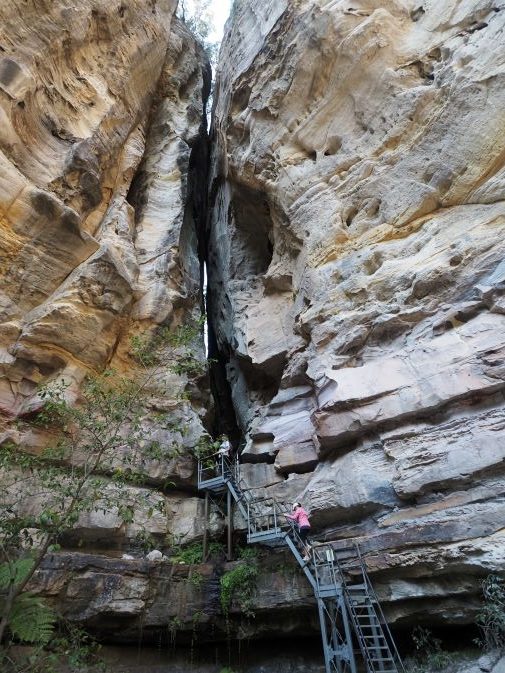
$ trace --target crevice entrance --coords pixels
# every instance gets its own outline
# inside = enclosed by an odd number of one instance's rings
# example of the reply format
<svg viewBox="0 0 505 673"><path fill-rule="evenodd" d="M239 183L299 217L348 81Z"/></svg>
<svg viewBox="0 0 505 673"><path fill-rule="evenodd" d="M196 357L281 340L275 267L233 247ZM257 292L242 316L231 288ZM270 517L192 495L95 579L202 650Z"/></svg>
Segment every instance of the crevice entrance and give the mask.
<svg viewBox="0 0 505 673"><path fill-rule="evenodd" d="M206 354L209 360L210 387L215 407L213 418L209 430L214 437L225 434L229 437L234 447L238 446L241 436L236 419L230 388L226 373L227 357L219 351L212 321L212 293L208 283L207 267L209 246L208 233L209 209L209 177L211 140L207 130L207 119L203 119L199 139L193 147L190 159L188 181L188 203L191 207L198 244L198 255L200 267L200 284L201 312L204 319L203 332ZM208 89L204 94L204 101L211 100L212 74L210 67L206 84ZM218 12L223 15L220 19L224 22L224 6Z"/></svg>

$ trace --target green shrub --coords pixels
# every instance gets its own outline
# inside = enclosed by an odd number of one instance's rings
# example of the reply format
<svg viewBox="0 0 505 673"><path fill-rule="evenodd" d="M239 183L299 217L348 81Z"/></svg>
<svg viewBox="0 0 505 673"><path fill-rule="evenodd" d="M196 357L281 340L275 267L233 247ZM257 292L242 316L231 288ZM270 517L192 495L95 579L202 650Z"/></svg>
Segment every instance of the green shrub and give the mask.
<svg viewBox="0 0 505 673"><path fill-rule="evenodd" d="M198 564L202 563L203 557L203 545L200 543L193 543L181 549L171 558L173 563L182 563L190 565Z"/></svg>
<svg viewBox="0 0 505 673"><path fill-rule="evenodd" d="M208 434L200 437L195 445L193 446L192 451L195 458L203 462L204 467L212 467L216 461L213 457L220 448L221 442L219 439L213 440Z"/></svg>
<svg viewBox="0 0 505 673"><path fill-rule="evenodd" d="M51 641L46 644L37 644L19 650L13 657L7 648L0 648L0 670L4 673L54 673L64 671L68 673L83 673L87 671L95 673L105 673L109 670L106 664L100 657L100 645L87 633L82 629L65 620L60 620L55 629L51 634Z"/></svg>
<svg viewBox="0 0 505 673"><path fill-rule="evenodd" d="M204 576L200 573L196 571L192 571L188 578L188 583L192 585L192 586L196 588L200 588L204 582L205 580Z"/></svg>
<svg viewBox="0 0 505 673"><path fill-rule="evenodd" d="M256 557L255 558L244 559L234 568L225 573L221 578L220 583L220 592L221 606L225 615L228 615L232 601L235 600L239 603L241 610L248 616L254 616L251 605L256 588L256 582L259 570Z"/></svg>
<svg viewBox="0 0 505 673"><path fill-rule="evenodd" d="M252 562L257 562L258 558L258 551L255 547L247 546L245 547L237 547L237 555L239 559Z"/></svg>
<svg viewBox="0 0 505 673"><path fill-rule="evenodd" d="M161 365L180 375L185 373L189 376L199 376L206 372L207 363L198 358L194 348L198 348L203 322L203 318L192 324L182 325L173 330L168 326L159 326L154 333L135 335L130 338L130 351L136 361L146 368ZM165 348L174 349L179 351L176 356L169 357L163 352Z"/></svg>
<svg viewBox="0 0 505 673"><path fill-rule="evenodd" d="M452 662L452 658L450 654L442 650L440 640L434 637L430 630L417 625L412 632L412 637L415 648L415 654L408 667L408 673L427 673L433 671L439 671L444 669Z"/></svg>
<svg viewBox="0 0 505 673"><path fill-rule="evenodd" d="M503 580L499 577L494 575L490 575L482 582L483 602L482 608L477 615L476 622L481 631L482 638L479 644L486 649L503 649L505 646L505 588Z"/></svg>
<svg viewBox="0 0 505 673"><path fill-rule="evenodd" d="M215 557L221 558L225 553L225 548L222 543L215 541L210 542L208 550L209 558L217 558Z"/></svg>
<svg viewBox="0 0 505 673"><path fill-rule="evenodd" d="M15 637L24 642L44 645L49 642L53 634L56 617L55 613L37 597L26 592L20 594L15 601L10 616L10 631Z"/></svg>

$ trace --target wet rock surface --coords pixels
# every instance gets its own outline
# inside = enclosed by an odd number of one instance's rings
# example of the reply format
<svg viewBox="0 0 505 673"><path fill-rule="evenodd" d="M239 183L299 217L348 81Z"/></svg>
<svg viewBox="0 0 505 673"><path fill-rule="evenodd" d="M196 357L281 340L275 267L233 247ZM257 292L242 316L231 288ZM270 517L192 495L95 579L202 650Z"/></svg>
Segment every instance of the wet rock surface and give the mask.
<svg viewBox="0 0 505 673"><path fill-rule="evenodd" d="M300 642L280 641L276 644L274 640L259 646L256 642L252 648L244 642L239 651L234 647L221 646L199 649L196 645L192 650L171 645L156 648L123 648L105 647L103 651L104 659L111 664L118 673L220 673L231 670L237 673L323 673L324 667L320 664L319 643L311 639L305 639ZM278 652L280 647L289 644L290 655L286 656Z"/></svg>
<svg viewBox="0 0 505 673"><path fill-rule="evenodd" d="M143 642L150 643L178 641L182 646L192 643L206 643L268 638L274 633L280 638L301 635L318 635L318 624L312 592L303 575L295 570L288 556L276 554L261 561L261 571L250 607L249 614L245 616L240 601L233 600L227 617L222 611L220 599L220 577L237 567L237 562L216 561L195 565L159 558L153 553L149 559L137 552L136 557L122 558L88 553L62 552L48 556L30 584L31 591L48 599L66 619L83 624L99 637L128 644L141 635Z"/></svg>

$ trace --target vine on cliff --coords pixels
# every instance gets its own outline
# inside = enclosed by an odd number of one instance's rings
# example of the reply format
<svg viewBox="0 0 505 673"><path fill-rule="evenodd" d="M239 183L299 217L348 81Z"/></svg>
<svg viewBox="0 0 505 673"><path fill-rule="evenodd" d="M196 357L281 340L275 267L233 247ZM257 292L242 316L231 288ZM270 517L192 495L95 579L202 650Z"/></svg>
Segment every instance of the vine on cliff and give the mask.
<svg viewBox="0 0 505 673"><path fill-rule="evenodd" d="M220 597L222 610L227 617L233 600L237 601L243 613L249 617L253 617L254 613L252 609L252 600L256 591L257 579L259 572L257 553L255 549L247 548L240 551L241 558L237 565L232 569L224 573L220 581Z"/></svg>

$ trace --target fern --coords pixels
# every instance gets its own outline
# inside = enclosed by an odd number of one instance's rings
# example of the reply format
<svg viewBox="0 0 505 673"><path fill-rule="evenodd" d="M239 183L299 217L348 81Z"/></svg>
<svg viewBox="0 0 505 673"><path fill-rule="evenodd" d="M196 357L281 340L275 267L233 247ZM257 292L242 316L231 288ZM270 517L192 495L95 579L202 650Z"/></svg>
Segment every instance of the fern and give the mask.
<svg viewBox="0 0 505 673"><path fill-rule="evenodd" d="M33 559L29 558L23 558L25 559L20 559L7 563L0 564L0 590L7 589L12 584L18 584L23 581L32 569L33 565Z"/></svg>
<svg viewBox="0 0 505 673"><path fill-rule="evenodd" d="M11 632L15 637L24 642L39 644L44 644L48 643L53 634L56 617L53 611L38 598L28 593L22 593L15 601L10 615L9 626Z"/></svg>

